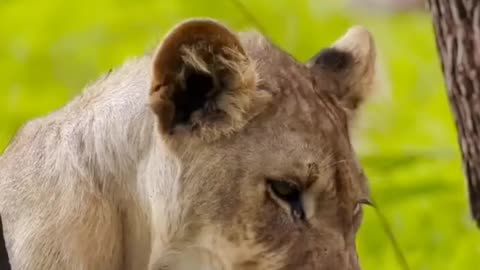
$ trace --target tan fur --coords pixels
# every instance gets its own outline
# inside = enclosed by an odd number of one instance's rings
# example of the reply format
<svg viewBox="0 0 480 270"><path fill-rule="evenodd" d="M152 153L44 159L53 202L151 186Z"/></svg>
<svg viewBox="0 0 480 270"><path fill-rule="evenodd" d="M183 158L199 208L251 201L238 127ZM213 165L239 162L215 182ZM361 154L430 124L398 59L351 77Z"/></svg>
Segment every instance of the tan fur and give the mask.
<svg viewBox="0 0 480 270"><path fill-rule="evenodd" d="M235 270L327 269L358 270L354 238L361 220L358 203L368 198L368 186L350 142L349 134L350 116L369 93L375 70L371 68L375 55L372 37L364 28L355 28L334 45L356 60L344 64L341 71L298 62L255 32L237 34L214 20L189 20L172 29L154 54L135 59L86 88L83 93L61 109L46 116L29 122L20 130L0 159L0 208L8 251L13 269L46 270L75 269L83 270L160 269L180 270L184 269ZM271 193L266 180L271 178L292 181L302 188L302 203L305 210L305 221L296 220L290 213L288 205ZM198 83L188 82L193 77Z"/></svg>

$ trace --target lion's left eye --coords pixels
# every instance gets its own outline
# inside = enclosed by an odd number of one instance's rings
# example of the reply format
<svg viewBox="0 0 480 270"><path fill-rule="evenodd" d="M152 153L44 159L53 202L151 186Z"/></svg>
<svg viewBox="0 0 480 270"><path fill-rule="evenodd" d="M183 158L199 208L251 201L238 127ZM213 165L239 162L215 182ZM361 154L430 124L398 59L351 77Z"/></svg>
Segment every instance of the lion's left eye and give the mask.
<svg viewBox="0 0 480 270"><path fill-rule="evenodd" d="M301 191L298 185L288 181L268 179L267 182L269 188L273 194L275 196L282 201L288 204L291 210L293 216L301 219L305 219L305 213L302 202L301 197Z"/></svg>

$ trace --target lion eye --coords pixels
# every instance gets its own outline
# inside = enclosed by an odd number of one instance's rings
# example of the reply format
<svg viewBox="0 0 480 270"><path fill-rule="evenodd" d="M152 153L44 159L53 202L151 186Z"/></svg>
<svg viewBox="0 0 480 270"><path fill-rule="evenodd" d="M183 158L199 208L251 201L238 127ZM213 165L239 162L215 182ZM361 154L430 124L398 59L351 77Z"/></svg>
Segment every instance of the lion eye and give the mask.
<svg viewBox="0 0 480 270"><path fill-rule="evenodd" d="M276 180L268 179L267 182L272 193L279 199L283 201L289 205L293 216L298 217L296 218L304 219L305 215L301 198L301 191L298 185L292 183L292 182L280 180Z"/></svg>
<svg viewBox="0 0 480 270"><path fill-rule="evenodd" d="M300 193L300 192L298 188L295 184L285 181L277 180L268 180L269 184L271 188L275 195L279 197L281 199L287 201L295 200L299 197Z"/></svg>

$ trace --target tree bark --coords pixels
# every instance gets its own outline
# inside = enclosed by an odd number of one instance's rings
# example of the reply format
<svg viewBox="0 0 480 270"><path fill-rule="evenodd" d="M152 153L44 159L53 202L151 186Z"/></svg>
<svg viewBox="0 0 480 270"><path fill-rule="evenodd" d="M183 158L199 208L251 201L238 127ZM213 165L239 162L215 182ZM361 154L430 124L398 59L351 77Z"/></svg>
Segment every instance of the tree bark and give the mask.
<svg viewBox="0 0 480 270"><path fill-rule="evenodd" d="M451 109L453 112L458 133L463 162L464 172L467 179L470 207L473 217L480 227L480 0L428 0L428 5L432 14L437 46L441 59L442 68L445 79Z"/></svg>

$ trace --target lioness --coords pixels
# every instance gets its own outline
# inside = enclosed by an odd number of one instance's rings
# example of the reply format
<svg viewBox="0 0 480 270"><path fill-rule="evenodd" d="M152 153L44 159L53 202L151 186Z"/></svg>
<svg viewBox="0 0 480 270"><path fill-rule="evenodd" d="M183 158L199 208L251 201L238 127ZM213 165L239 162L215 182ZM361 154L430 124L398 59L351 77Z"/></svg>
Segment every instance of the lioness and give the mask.
<svg viewBox="0 0 480 270"><path fill-rule="evenodd" d="M156 51L129 62L90 85L78 96L58 111L29 122L19 131L0 159L0 209L11 266L16 270L140 270L182 269L237 270L359 270L354 237L362 220L361 205L369 200L367 183L351 144L349 132L359 108L371 91L375 76L375 47L371 34L361 26L353 27L330 47L323 50L307 63L300 63L256 32L235 33L226 26L212 19L192 19L180 23L167 34Z"/></svg>

